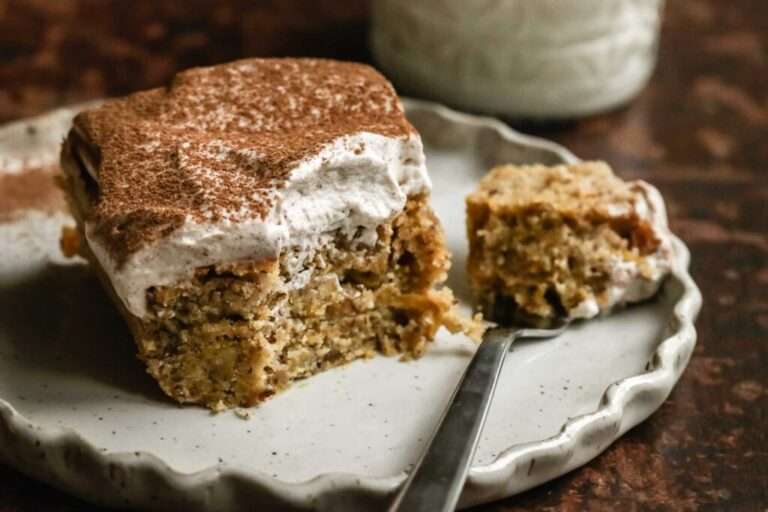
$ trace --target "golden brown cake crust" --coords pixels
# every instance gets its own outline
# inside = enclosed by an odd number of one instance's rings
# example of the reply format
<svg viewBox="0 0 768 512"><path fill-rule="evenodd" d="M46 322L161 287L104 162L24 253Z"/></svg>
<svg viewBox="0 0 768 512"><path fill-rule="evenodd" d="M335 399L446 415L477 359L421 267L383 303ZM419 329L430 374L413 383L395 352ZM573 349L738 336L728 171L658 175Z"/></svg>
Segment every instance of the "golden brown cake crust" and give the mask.
<svg viewBox="0 0 768 512"><path fill-rule="evenodd" d="M406 137L413 133L393 88L383 76L367 65L318 59L251 59L180 72L168 87L141 92L105 103L76 117L70 142L99 185L88 220L95 223L95 231L117 262L154 240L167 235L189 218L209 222L224 219L237 222L242 216L262 217L271 209L272 191L282 185L292 164L319 151L320 147L341 136L365 131L395 137Z"/></svg>
<svg viewBox="0 0 768 512"><path fill-rule="evenodd" d="M585 162L572 165L545 166L541 165L517 166L507 165L494 168L482 179L476 191L466 198L469 204L485 204L489 211L496 215L516 212L523 208L535 208L540 205L573 216L602 216L606 218L630 213L634 210L635 193L631 184L626 182L615 176L609 166L602 162Z"/></svg>

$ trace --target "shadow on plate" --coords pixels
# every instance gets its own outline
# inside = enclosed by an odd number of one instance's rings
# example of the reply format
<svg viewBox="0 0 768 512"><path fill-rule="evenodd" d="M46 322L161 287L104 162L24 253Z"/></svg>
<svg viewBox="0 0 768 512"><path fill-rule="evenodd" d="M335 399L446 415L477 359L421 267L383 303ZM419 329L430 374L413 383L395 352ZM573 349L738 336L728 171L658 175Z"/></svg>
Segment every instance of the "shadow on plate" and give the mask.
<svg viewBox="0 0 768 512"><path fill-rule="evenodd" d="M85 265L57 265L49 263L39 271L10 285L0 287L0 352L3 358L13 358L15 367L30 371L65 374L98 381L118 391L138 395L151 400L163 400L162 394L144 370L143 365L135 356L135 347L127 327L95 276Z"/></svg>

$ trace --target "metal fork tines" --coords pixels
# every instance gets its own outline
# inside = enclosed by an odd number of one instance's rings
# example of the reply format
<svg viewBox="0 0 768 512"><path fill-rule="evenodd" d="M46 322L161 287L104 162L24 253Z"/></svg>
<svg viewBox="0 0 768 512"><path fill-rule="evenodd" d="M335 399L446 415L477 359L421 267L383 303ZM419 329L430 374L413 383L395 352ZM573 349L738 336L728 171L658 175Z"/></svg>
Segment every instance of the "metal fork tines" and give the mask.
<svg viewBox="0 0 768 512"><path fill-rule="evenodd" d="M558 321L546 328L495 328L487 331L456 389L449 405L429 445L392 504L389 511L426 512L454 511L472 460L505 357L514 341L520 339L546 339L555 337L565 331L568 321Z"/></svg>

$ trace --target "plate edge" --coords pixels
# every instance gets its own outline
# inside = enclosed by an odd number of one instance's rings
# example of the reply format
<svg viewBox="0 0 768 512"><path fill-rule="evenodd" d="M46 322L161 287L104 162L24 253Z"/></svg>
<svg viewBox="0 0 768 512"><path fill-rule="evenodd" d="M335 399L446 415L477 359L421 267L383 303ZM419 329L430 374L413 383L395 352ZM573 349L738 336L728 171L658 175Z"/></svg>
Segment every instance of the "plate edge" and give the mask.
<svg viewBox="0 0 768 512"><path fill-rule="evenodd" d="M347 473L327 473L303 482L287 483L262 473L224 465L211 467L194 473L178 473L159 458L147 452L123 453L102 453L71 429L39 427L21 416L6 400L0 400L0 459L27 474L92 501L114 505L156 508L161 504L142 486L147 485L170 493L171 503L184 503L191 510L216 508L246 499L253 503L279 504L297 507L327 508L338 501L352 507L356 503L341 499L344 494L356 491L361 502L380 501L396 490L405 473L385 478L362 478ZM687 270L690 253L681 241L674 238L682 258L671 275L683 285L683 293L675 305L672 324L668 326L668 336L662 340L654 353L652 371L621 380L608 387L597 411L566 421L559 434L548 439L508 448L492 463L472 469L460 505L467 506L508 496L542 483L584 464L601 452L625 432L645 419L663 403L684 370L695 346L696 332L693 323L701 306L701 294ZM507 142L532 146L552 153L565 162L579 161L569 150L551 141L519 133L496 119L461 113L431 102L403 98L407 110L420 109L430 111L448 122L466 124L495 131ZM40 116L11 123L30 122L42 123L65 110L76 111L86 106L81 104L62 108ZM621 418L630 404L638 400L646 400L628 422L616 423L615 417ZM533 474L534 461L544 458L557 474ZM81 479L73 469L48 467L51 460L86 471L88 479ZM608 441L592 444L592 438L601 428ZM587 448L585 455L575 456L575 449L580 443ZM92 477L101 479L98 496L91 492L95 487ZM1 136L8 127L0 127Z"/></svg>

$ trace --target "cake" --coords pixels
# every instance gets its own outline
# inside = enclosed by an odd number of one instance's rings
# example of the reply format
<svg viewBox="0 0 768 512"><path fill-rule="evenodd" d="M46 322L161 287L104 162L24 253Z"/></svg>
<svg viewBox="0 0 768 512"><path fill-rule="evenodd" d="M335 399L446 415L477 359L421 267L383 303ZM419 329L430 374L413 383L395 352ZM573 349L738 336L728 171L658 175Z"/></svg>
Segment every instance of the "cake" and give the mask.
<svg viewBox="0 0 768 512"><path fill-rule="evenodd" d="M463 324L454 314L451 291L436 289L445 279L449 261L440 224L429 204L430 185L421 139L406 119L393 87L378 73L366 65L314 59L251 59L178 73L168 86L109 101L77 116L62 148L63 185L77 224L77 236L67 233L61 245L80 252L92 264L128 323L143 361L164 392L179 402L202 404L215 409L256 404L285 388L293 381L374 353L418 358L443 324L455 331Z"/></svg>
<svg viewBox="0 0 768 512"><path fill-rule="evenodd" d="M470 248L468 271L473 291L486 318L505 323L558 318L590 318L628 303L640 301L653 295L672 266L673 249L662 198L656 189L643 181L626 182L615 176L609 166L601 162L585 162L572 165L544 166L540 165L522 166L504 165L491 170L467 199L467 225Z"/></svg>

